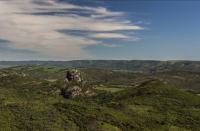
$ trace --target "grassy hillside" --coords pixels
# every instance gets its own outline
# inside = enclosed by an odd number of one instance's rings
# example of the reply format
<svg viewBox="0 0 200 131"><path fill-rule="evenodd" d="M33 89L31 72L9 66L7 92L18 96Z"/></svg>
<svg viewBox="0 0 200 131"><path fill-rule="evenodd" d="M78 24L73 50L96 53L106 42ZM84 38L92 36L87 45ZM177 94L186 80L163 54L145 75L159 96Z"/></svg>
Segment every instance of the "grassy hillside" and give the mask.
<svg viewBox="0 0 200 131"><path fill-rule="evenodd" d="M145 73L172 71L185 71L196 72L200 72L200 62L198 61L162 61L142 60L77 60L75 61L0 61L0 65L5 66L13 66L32 65L52 66L67 67L86 68L106 69L118 70L125 71L129 71L141 73Z"/></svg>
<svg viewBox="0 0 200 131"><path fill-rule="evenodd" d="M63 67L41 66L23 66L21 67L15 67L0 70L0 130L5 131L37 131L94 131L124 131L159 130L167 131L192 130L196 131L200 130L200 96L198 96L198 89L199 74L197 73L180 72L174 73L170 72L160 73L152 75L127 72L119 72L101 69L80 69L83 75L85 81L87 81L88 87L93 88L96 95L88 97L79 97L72 99L65 99L58 93L63 86L64 75L67 68ZM190 89L187 84L186 80L190 81L192 88ZM193 90L192 92L187 89Z"/></svg>

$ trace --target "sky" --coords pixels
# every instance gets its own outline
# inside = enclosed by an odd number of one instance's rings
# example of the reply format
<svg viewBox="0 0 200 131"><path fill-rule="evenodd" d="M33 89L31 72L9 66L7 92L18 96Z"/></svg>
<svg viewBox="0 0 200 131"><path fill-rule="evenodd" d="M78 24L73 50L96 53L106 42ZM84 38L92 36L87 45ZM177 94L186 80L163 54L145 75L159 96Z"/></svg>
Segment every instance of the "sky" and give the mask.
<svg viewBox="0 0 200 131"><path fill-rule="evenodd" d="M124 60L200 60L200 1L192 0L172 0L168 1L156 0L0 0L0 60L83 60L87 59Z"/></svg>

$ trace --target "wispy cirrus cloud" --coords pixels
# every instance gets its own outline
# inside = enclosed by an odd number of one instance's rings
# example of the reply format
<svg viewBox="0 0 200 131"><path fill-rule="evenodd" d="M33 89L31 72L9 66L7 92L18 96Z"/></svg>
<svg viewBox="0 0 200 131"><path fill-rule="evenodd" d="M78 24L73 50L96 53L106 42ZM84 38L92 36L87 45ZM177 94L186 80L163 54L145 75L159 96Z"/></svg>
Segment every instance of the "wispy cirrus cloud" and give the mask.
<svg viewBox="0 0 200 131"><path fill-rule="evenodd" d="M142 30L143 28L134 24L125 18L125 12L120 12L112 11L104 7L100 7L82 6L66 2L60 2L57 0L19 0L21 1L13 0L0 0L0 10L1 8L0 17L0 38L8 41L7 48L14 50L19 50L28 51L40 54L40 57L65 60L66 59L78 59L91 58L93 55L88 52L85 47L92 45L100 45L104 46L109 44L103 43L100 39L129 39L130 36L122 33L116 33L122 31L131 31ZM79 35L60 32L60 30L73 30L78 31L87 32L88 34L84 35ZM112 43L110 47L116 47ZM94 32L92 33L88 33L89 32Z"/></svg>

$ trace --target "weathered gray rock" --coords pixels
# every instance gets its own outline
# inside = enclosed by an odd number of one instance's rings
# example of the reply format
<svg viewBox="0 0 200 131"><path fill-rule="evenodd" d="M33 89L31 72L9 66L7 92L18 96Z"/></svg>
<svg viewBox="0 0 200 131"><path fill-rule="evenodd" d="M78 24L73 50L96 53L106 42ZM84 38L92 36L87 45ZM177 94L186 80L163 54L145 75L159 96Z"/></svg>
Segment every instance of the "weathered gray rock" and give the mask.
<svg viewBox="0 0 200 131"><path fill-rule="evenodd" d="M61 95L65 97L66 98L74 98L78 96L81 96L83 94L82 91L81 87L74 85L76 86L72 86L65 88L64 87L61 91Z"/></svg>
<svg viewBox="0 0 200 131"><path fill-rule="evenodd" d="M70 81L81 82L82 81L81 72L80 72L77 70L68 70L66 73L65 83L66 82L72 82Z"/></svg>

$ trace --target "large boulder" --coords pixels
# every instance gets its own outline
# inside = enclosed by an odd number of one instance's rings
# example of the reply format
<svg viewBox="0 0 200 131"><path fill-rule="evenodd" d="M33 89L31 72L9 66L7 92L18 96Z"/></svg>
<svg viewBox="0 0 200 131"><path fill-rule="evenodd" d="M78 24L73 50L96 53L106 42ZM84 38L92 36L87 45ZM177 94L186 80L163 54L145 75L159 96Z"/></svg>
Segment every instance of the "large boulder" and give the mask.
<svg viewBox="0 0 200 131"><path fill-rule="evenodd" d="M66 98L74 98L78 96L80 96L84 93L82 93L82 88L80 86L74 85L76 86L72 86L65 88L64 87L61 91L61 95Z"/></svg>
<svg viewBox="0 0 200 131"><path fill-rule="evenodd" d="M81 72L80 72L77 70L76 70L72 69L74 70L69 70L66 72L66 76L65 81L68 82L73 82L71 81L77 82L81 82L82 80L81 76Z"/></svg>

